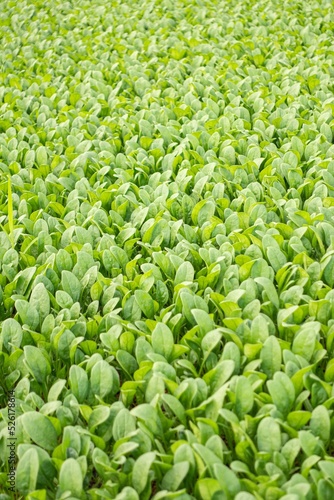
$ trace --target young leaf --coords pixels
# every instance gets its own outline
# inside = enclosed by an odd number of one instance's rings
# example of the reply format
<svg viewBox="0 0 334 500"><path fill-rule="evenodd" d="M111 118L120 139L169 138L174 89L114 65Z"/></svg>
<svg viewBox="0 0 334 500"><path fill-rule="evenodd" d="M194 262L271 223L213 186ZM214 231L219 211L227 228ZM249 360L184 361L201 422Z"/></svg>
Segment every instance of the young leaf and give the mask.
<svg viewBox="0 0 334 500"><path fill-rule="evenodd" d="M249 413L253 409L254 399L253 390L248 378L243 376L239 376L236 384L236 388L235 397L236 397L235 410L237 415L240 420L244 418L245 414Z"/></svg>
<svg viewBox="0 0 334 500"><path fill-rule="evenodd" d="M32 307L36 309L40 316L40 322L42 322L50 312L50 300L49 295L44 283L38 283L33 289L30 298L30 303Z"/></svg>
<svg viewBox="0 0 334 500"><path fill-rule="evenodd" d="M66 270L63 270L61 274L61 284L64 292L65 292L72 298L73 302L75 302L79 301L81 293L81 284L77 277L71 272Z"/></svg>
<svg viewBox="0 0 334 500"><path fill-rule="evenodd" d="M272 378L275 372L279 371L281 367L281 348L279 343L275 336L269 336L265 342L262 349L260 354L260 358L262 362L261 367L263 371L268 377L268 378Z"/></svg>
<svg viewBox="0 0 334 500"><path fill-rule="evenodd" d="M89 386L88 375L84 369L76 365L72 365L69 372L69 384L72 392L77 399L79 403L83 403L88 395Z"/></svg>
<svg viewBox="0 0 334 500"><path fill-rule="evenodd" d="M168 491L174 491L178 490L182 482L186 477L189 470L189 463L186 461L177 463L167 472L163 478L161 486Z"/></svg>
<svg viewBox="0 0 334 500"><path fill-rule="evenodd" d="M50 420L45 416L37 412L33 412L29 411L21 416L21 421L24 428L27 433L34 443L48 451L52 451L57 445L57 434L55 429Z"/></svg>
<svg viewBox="0 0 334 500"><path fill-rule="evenodd" d="M59 486L62 493L70 492L73 497L80 498L83 490L83 476L81 468L77 460L73 458L69 458L62 463L59 475Z"/></svg>
<svg viewBox="0 0 334 500"><path fill-rule="evenodd" d="M257 438L258 450L261 452L267 452L272 453L276 451L280 451L282 443L281 432L279 424L271 417L266 417L258 424L257 434Z"/></svg>
<svg viewBox="0 0 334 500"><path fill-rule="evenodd" d="M158 323L152 333L152 345L154 352L163 355L168 361L173 351L174 341L173 334L166 324Z"/></svg>
<svg viewBox="0 0 334 500"><path fill-rule="evenodd" d="M16 487L19 492L23 495L27 495L32 492L36 489L38 475L39 469L39 461L37 452L33 447L27 451L19 461L16 472Z"/></svg>
<svg viewBox="0 0 334 500"><path fill-rule="evenodd" d="M51 374L51 367L50 363L40 350L36 347L32 346L24 346L24 361L30 373L31 373L38 383L42 384L46 382L47 377Z"/></svg>
<svg viewBox="0 0 334 500"><path fill-rule="evenodd" d="M192 282L194 279L194 269L191 263L187 261L184 261L177 270L175 275L174 282L175 285L185 282Z"/></svg>
<svg viewBox="0 0 334 500"><path fill-rule="evenodd" d="M132 483L134 487L138 494L141 494L144 490L147 484L149 477L149 472L156 457L155 452L148 452L139 457L136 461L133 467L132 476Z"/></svg>
<svg viewBox="0 0 334 500"><path fill-rule="evenodd" d="M154 316L155 310L154 306L154 302L152 298L149 293L142 290L136 290L135 293L135 299L139 307L145 315L148 318L152 319Z"/></svg>
<svg viewBox="0 0 334 500"><path fill-rule="evenodd" d="M295 401L295 391L294 386L289 377L284 373L280 372L276 372L274 375L273 380L268 381L268 389L274 403L278 410L286 417L291 410Z"/></svg>

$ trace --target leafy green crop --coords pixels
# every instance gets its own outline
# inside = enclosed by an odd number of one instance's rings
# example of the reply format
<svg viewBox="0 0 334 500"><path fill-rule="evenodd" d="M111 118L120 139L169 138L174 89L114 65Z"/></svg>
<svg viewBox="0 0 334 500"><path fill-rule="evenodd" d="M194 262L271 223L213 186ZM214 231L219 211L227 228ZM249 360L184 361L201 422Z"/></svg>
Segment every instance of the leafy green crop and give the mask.
<svg viewBox="0 0 334 500"><path fill-rule="evenodd" d="M141 0L20 1L4 0L0 5L2 39L0 85L0 500L15 498L8 482L8 427L10 423L9 391L15 391L16 497L31 500L99 499L132 500L164 499L193 500L332 500L334 496L334 142L334 10L331 0L281 2L277 0Z"/></svg>

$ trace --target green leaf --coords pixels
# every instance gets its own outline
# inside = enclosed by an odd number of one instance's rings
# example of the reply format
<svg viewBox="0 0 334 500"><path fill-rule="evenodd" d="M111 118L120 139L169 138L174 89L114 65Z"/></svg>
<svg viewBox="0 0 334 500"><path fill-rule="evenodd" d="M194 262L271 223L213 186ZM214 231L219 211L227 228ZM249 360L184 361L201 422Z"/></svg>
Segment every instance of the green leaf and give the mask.
<svg viewBox="0 0 334 500"><path fill-rule="evenodd" d="M156 297L155 297L160 306L164 306L168 301L169 298L169 294L167 286L160 280L158 280L156 284Z"/></svg>
<svg viewBox="0 0 334 500"><path fill-rule="evenodd" d="M23 335L22 332L22 328L20 324L16 320L12 318L7 318L2 324L2 339L4 347L9 351L11 346L20 347L22 340Z"/></svg>
<svg viewBox="0 0 334 500"><path fill-rule="evenodd" d="M91 371L90 381L91 389L94 395L98 395L103 400L107 395L111 393L115 394L119 389L118 376L113 367L109 365L106 361L100 359L93 367Z"/></svg>
<svg viewBox="0 0 334 500"><path fill-rule="evenodd" d="M187 261L184 261L177 270L175 275L174 282L175 285L185 282L192 282L194 279L194 269L191 263Z"/></svg>
<svg viewBox="0 0 334 500"><path fill-rule="evenodd" d="M65 250L61 248L56 255L56 264L59 271L61 272L64 270L71 271L71 270L73 266L72 259L69 253Z"/></svg>
<svg viewBox="0 0 334 500"><path fill-rule="evenodd" d="M185 477L186 477L189 470L189 463L186 461L180 462L174 465L164 476L161 484L162 488L168 491L177 491Z"/></svg>
<svg viewBox="0 0 334 500"><path fill-rule="evenodd" d="M193 448L196 453L200 456L204 463L210 469L208 470L213 471L213 466L216 464L220 464L221 462L221 458L220 458L208 448L207 447L200 444L193 444Z"/></svg>
<svg viewBox="0 0 334 500"><path fill-rule="evenodd" d="M61 283L63 291L65 292L72 298L73 302L75 302L79 301L81 293L81 284L77 277L71 272L64 269L61 273Z"/></svg>
<svg viewBox="0 0 334 500"><path fill-rule="evenodd" d="M326 479L320 479L320 480L317 485L317 498L320 500L329 500L333 498L334 492L334 486L332 482Z"/></svg>
<svg viewBox="0 0 334 500"><path fill-rule="evenodd" d="M36 161L39 166L47 164L48 160L48 157L46 148L43 146L41 146L37 148L36 153Z"/></svg>
<svg viewBox="0 0 334 500"><path fill-rule="evenodd" d="M63 309L70 309L70 308L73 304L73 300L71 296L66 292L61 290L57 290L55 296L57 302L59 306Z"/></svg>
<svg viewBox="0 0 334 500"><path fill-rule="evenodd" d="M146 390L145 395L145 399L147 403L149 403L155 398L157 394L161 395L164 394L165 390L165 384L162 378L163 377L161 377L157 375L153 375L149 380Z"/></svg>
<svg viewBox="0 0 334 500"><path fill-rule="evenodd" d="M234 498L240 492L241 488L241 484L237 476L230 468L223 464L214 464L213 469L215 478L219 481L220 486L225 493L232 498Z"/></svg>
<svg viewBox="0 0 334 500"><path fill-rule="evenodd" d="M191 312L195 320L199 327L201 337L202 337L207 333L211 331L215 330L215 325L213 321L205 310L201 309L192 309Z"/></svg>
<svg viewBox="0 0 334 500"><path fill-rule="evenodd" d="M281 367L281 348L279 343L275 336L269 336L267 340L264 342L263 347L260 353L260 358L262 362L261 367L263 371L268 377L268 378L272 378L275 372L279 371Z"/></svg>
<svg viewBox="0 0 334 500"><path fill-rule="evenodd" d="M287 260L285 256L282 251L281 251L277 248L273 246L269 246L267 249L267 253L268 259L271 265L275 272L277 272L286 264Z"/></svg>
<svg viewBox="0 0 334 500"><path fill-rule="evenodd" d="M24 361L30 373L31 373L38 383L42 384L46 382L47 378L51 373L51 367L50 363L40 350L36 347L32 346L24 346Z"/></svg>
<svg viewBox="0 0 334 500"><path fill-rule="evenodd" d="M266 295L266 297L278 310L279 306L279 300L277 292L273 283L268 278L262 277L256 277L258 278L254 278L254 281L262 286Z"/></svg>
<svg viewBox="0 0 334 500"><path fill-rule="evenodd" d="M116 416L114 421L112 430L114 439L116 441L125 437L131 433L136 430L136 419L131 414L128 409L124 408L119 411Z"/></svg>
<svg viewBox="0 0 334 500"><path fill-rule="evenodd" d="M310 424L310 428L314 435L322 439L324 443L328 443L330 439L331 431L331 421L329 411L324 405L319 405L313 410L311 419Z"/></svg>
<svg viewBox="0 0 334 500"><path fill-rule="evenodd" d="M48 402L55 401L57 401L60 395L66 384L66 380L64 379L58 379L51 387L48 394Z"/></svg>
<svg viewBox="0 0 334 500"><path fill-rule="evenodd" d="M236 399L235 408L236 413L239 419L243 419L244 416L252 410L254 402L253 390L248 378L244 377L245 376L241 376L237 379L235 395Z"/></svg>
<svg viewBox="0 0 334 500"><path fill-rule="evenodd" d="M322 453L319 438L315 437L311 431L301 430L298 434L299 439L303 452L309 457L313 455L321 455Z"/></svg>
<svg viewBox="0 0 334 500"><path fill-rule="evenodd" d="M50 312L50 300L48 292L43 283L38 283L33 289L29 301L32 307L36 309L40 316L40 321L42 322Z"/></svg>
<svg viewBox="0 0 334 500"><path fill-rule="evenodd" d="M283 447L281 451L283 457L287 460L289 468L291 469L295 460L296 459L300 452L301 447L300 442L298 438L293 438L295 439L290 439Z"/></svg>
<svg viewBox="0 0 334 500"><path fill-rule="evenodd" d="M39 315L37 310L27 301L19 299L15 301L15 307L18 313L23 324L26 324L31 330L35 330L38 325L39 325L40 321Z"/></svg>
<svg viewBox="0 0 334 500"><path fill-rule="evenodd" d="M81 468L79 464L74 458L69 458L62 463L59 475L59 485L60 489L63 493L70 492L73 497L80 497L83 491L83 476Z"/></svg>
<svg viewBox="0 0 334 500"><path fill-rule="evenodd" d="M137 370L138 366L136 360L131 354L124 350L120 349L119 349L116 354L116 358L120 366L125 372L127 374L131 377L133 373Z"/></svg>
<svg viewBox="0 0 334 500"><path fill-rule="evenodd" d="M89 385L88 376L84 369L76 365L72 365L69 372L69 384L72 392L77 399L79 403L83 403L88 395Z"/></svg>
<svg viewBox="0 0 334 500"><path fill-rule="evenodd" d="M28 413L24 413L21 417L21 421L24 429L27 433L33 442L46 450L51 451L57 446L57 434L55 429L50 420L45 416L40 413L29 411Z"/></svg>
<svg viewBox="0 0 334 500"><path fill-rule="evenodd" d="M204 381L211 386L212 393L215 393L219 388L223 386L226 382L233 374L235 370L235 361L227 359L222 361L214 368L208 372L202 377Z"/></svg>
<svg viewBox="0 0 334 500"><path fill-rule="evenodd" d="M154 434L158 435L162 435L162 427L160 419L157 410L152 406L148 404L140 404L131 410L131 414L140 420L141 420L144 425Z"/></svg>
<svg viewBox="0 0 334 500"><path fill-rule="evenodd" d="M202 227L204 223L210 220L213 216L215 212L216 207L213 201L207 200L203 200L198 203L197 203L192 212L191 216L193 221L195 225L199 224L199 227Z"/></svg>
<svg viewBox="0 0 334 500"><path fill-rule="evenodd" d="M325 477L325 478L329 478L333 483L334 477L334 462L330 461L322 460L318 462L318 465L320 469L323 473Z"/></svg>
<svg viewBox="0 0 334 500"><path fill-rule="evenodd" d="M156 456L155 452L148 452L139 457L136 461L133 467L132 476L132 483L134 487L138 494L141 494L144 490L148 482L149 478L149 472L151 468Z"/></svg>
<svg viewBox="0 0 334 500"><path fill-rule="evenodd" d="M301 356L310 362L315 348L317 338L320 328L320 323L316 322L305 323L296 335L293 342L292 348L292 352Z"/></svg>
<svg viewBox="0 0 334 500"><path fill-rule="evenodd" d="M257 438L258 450L261 452L267 452L272 453L276 451L280 451L282 445L282 441L280 427L278 423L271 417L266 417L260 421L257 431Z"/></svg>
<svg viewBox="0 0 334 500"><path fill-rule="evenodd" d="M199 479L196 484L197 498L200 498L202 500L213 499L215 492L219 492L218 498L221 498L221 500L225 500L224 495L221 491L220 483L216 480L211 478L205 478L203 479Z"/></svg>
<svg viewBox="0 0 334 500"><path fill-rule="evenodd" d="M115 498L115 500L139 500L139 497L137 493L133 488L126 486Z"/></svg>
<svg viewBox="0 0 334 500"><path fill-rule="evenodd" d="M299 430L306 426L310 419L312 415L311 412L303 411L292 411L287 417L287 422L289 425L297 430Z"/></svg>
<svg viewBox="0 0 334 500"><path fill-rule="evenodd" d="M177 398L172 395L168 394L162 394L161 397L162 400L174 414L182 424L186 426L187 424L185 409L181 403Z"/></svg>
<svg viewBox="0 0 334 500"><path fill-rule="evenodd" d="M168 326L162 323L158 323L152 333L152 345L154 352L160 354L165 357L167 361L169 360L171 355L173 351L174 341L173 333L171 331Z"/></svg>
<svg viewBox="0 0 334 500"><path fill-rule="evenodd" d="M16 482L15 486L20 493L25 496L34 491L36 488L37 481L39 469L39 461L37 451L33 448L29 449L19 461L16 472Z"/></svg>
<svg viewBox="0 0 334 500"><path fill-rule="evenodd" d="M208 355L216 348L219 343L221 339L223 334L222 333L219 329L216 329L206 333L201 342L201 347L202 349L204 354L204 358L203 362L207 359Z"/></svg>
<svg viewBox="0 0 334 500"><path fill-rule="evenodd" d="M155 313L154 302L151 296L146 292L142 290L136 290L135 293L135 299L138 305L141 310L145 315L148 318L153 318Z"/></svg>
<svg viewBox="0 0 334 500"><path fill-rule="evenodd" d="M289 377L284 373L280 372L276 372L274 375L273 380L267 381L268 389L274 403L278 410L286 417L291 410L295 401L295 391L294 386Z"/></svg>

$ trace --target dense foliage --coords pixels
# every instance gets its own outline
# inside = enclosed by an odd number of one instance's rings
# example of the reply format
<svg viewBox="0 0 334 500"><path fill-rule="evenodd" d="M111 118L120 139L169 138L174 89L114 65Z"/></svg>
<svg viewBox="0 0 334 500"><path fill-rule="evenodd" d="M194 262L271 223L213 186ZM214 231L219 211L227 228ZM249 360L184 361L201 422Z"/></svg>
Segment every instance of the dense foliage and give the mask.
<svg viewBox="0 0 334 500"><path fill-rule="evenodd" d="M286 500L334 500L333 416L334 392L334 94L334 10L331 1L218 0L80 0L76 1L4 0L0 3L0 20L2 36L0 87L0 480L1 500L13 497L7 481L8 393L14 389L16 401L16 487L21 497L31 500L73 499Z"/></svg>

